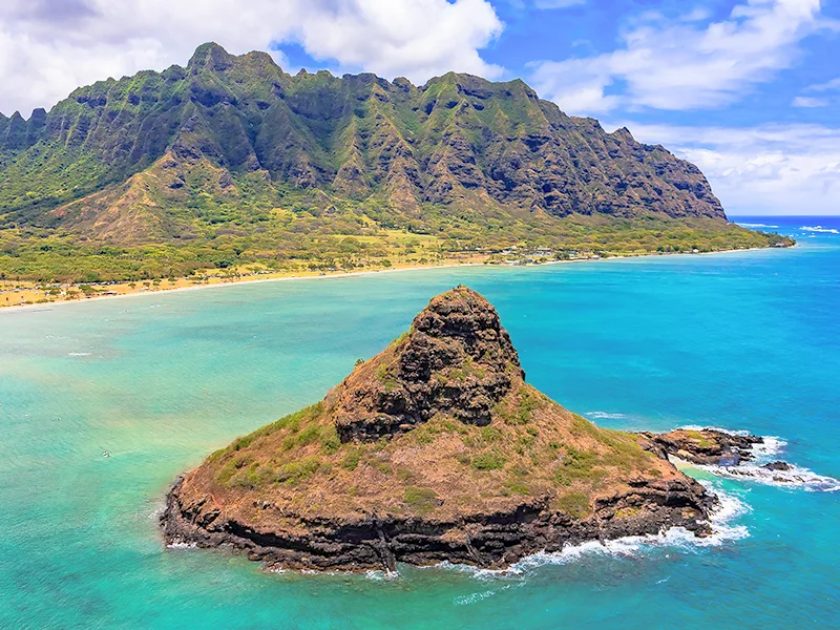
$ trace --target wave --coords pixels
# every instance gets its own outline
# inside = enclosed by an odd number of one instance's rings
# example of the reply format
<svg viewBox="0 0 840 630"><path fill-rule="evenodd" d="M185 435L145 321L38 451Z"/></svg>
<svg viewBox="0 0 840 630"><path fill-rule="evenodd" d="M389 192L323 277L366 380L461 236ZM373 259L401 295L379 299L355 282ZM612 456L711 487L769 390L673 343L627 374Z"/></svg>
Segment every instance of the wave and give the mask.
<svg viewBox="0 0 840 630"><path fill-rule="evenodd" d="M673 527L661 533L641 536L630 536L604 541L590 541L568 546L557 552L538 552L525 557L509 567L502 569L489 569L445 562L435 565L440 568L466 573L482 579L516 577L541 566L569 564L591 556L637 557L654 550L671 547L689 551L718 546L748 537L749 532L746 526L733 524L734 519L750 511L750 507L737 497L724 491L707 481L699 481L718 497L719 503L713 512L710 521L714 533L704 538L697 537L690 531L681 527Z"/></svg>
<svg viewBox="0 0 840 630"><path fill-rule="evenodd" d="M482 601L497 594L496 591L492 590L485 591L457 597L453 600L456 605L471 605Z"/></svg>
<svg viewBox="0 0 840 630"><path fill-rule="evenodd" d="M756 460L765 463L772 457L783 451L788 442L776 436L762 436L763 442L752 445L751 451Z"/></svg>
<svg viewBox="0 0 840 630"><path fill-rule="evenodd" d="M836 234L840 234L840 230L833 228L828 228L821 226L801 226L799 229L803 231L818 233Z"/></svg>
<svg viewBox="0 0 840 630"><path fill-rule="evenodd" d="M72 357L84 357L91 356L91 352L71 352L67 354L67 356Z"/></svg>
<svg viewBox="0 0 840 630"><path fill-rule="evenodd" d="M620 413L613 413L602 411L590 411L584 414L590 418L597 419L624 419L628 417L624 414Z"/></svg>
<svg viewBox="0 0 840 630"><path fill-rule="evenodd" d="M375 581L387 581L399 578L399 574L397 571L383 570L369 570L363 573L367 579Z"/></svg>
<svg viewBox="0 0 840 630"><path fill-rule="evenodd" d="M754 457L754 461L733 466L690 464L690 466L704 470L721 477L740 480L750 480L768 485L783 487L800 487L807 491L828 492L840 491L840 480L829 476L820 475L807 468L786 462L788 469L771 469L764 466L774 460L777 455L783 451L787 444L782 438L775 436L762 436L763 443L754 444L751 448L751 453ZM709 428L734 435L750 435L746 432L729 430L713 427L696 427L691 425L682 428L692 429Z"/></svg>
<svg viewBox="0 0 840 630"><path fill-rule="evenodd" d="M197 544L193 542L185 542L177 541L166 544L166 549L197 549Z"/></svg>
<svg viewBox="0 0 840 630"><path fill-rule="evenodd" d="M799 487L812 492L833 492L840 491L840 480L832 477L820 475L807 468L793 465L787 470L776 470L768 469L758 465L748 464L735 467L703 466L703 468L717 475L733 479L749 480L769 485L784 487Z"/></svg>
<svg viewBox="0 0 840 630"><path fill-rule="evenodd" d="M734 436L747 436L751 435L747 430L735 430L709 425L696 425L690 424L688 425L683 425L676 428L679 429L694 431L710 430Z"/></svg>
<svg viewBox="0 0 840 630"><path fill-rule="evenodd" d="M779 225L775 225L759 223L736 222L736 224L743 227L754 228L779 228Z"/></svg>

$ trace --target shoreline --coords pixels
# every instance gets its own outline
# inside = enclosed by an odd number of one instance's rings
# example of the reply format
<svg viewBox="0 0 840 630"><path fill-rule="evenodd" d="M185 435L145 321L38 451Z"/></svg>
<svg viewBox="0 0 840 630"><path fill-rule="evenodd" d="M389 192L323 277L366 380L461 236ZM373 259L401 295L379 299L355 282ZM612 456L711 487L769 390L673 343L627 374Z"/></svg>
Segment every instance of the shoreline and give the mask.
<svg viewBox="0 0 840 630"><path fill-rule="evenodd" d="M508 268L527 267L531 268L563 264L592 263L643 258L653 258L679 256L702 256L744 253L777 249L772 247L753 247L755 248L733 249L704 252L682 252L629 254L612 256L550 261L525 265L497 264L488 264L484 262L450 262L437 265L414 265L399 267L342 272L282 275L282 272L274 277L256 278L251 275L240 279L225 278L215 282L200 283L190 286L136 290L117 294L82 296L75 298L4 306L0 303L0 313L15 312L91 302L100 300L128 298L156 294L164 294L260 283L290 281L336 279L403 272L422 271L468 267ZM782 249L791 249L798 246L794 245Z"/></svg>

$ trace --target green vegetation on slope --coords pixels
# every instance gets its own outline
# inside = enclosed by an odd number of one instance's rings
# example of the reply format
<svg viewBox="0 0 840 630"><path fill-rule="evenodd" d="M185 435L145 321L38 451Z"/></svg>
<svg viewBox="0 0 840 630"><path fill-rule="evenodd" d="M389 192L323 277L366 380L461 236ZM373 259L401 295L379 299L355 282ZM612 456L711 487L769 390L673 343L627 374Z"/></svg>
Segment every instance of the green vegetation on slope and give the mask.
<svg viewBox="0 0 840 630"><path fill-rule="evenodd" d="M338 78L324 72L288 75L263 52L234 57L213 43L199 46L186 68L176 66L79 88L49 111L0 119L0 274L8 279L47 282L133 281L185 275L205 269L297 271L384 268L397 263L425 264L472 252L490 256L513 247L529 259L574 257L579 254L626 254L761 247L787 241L731 226L701 172L661 147L639 144L626 129L607 134L595 120L567 116L520 81L494 83L469 75L450 73L417 87L402 79L390 82L368 74Z"/></svg>

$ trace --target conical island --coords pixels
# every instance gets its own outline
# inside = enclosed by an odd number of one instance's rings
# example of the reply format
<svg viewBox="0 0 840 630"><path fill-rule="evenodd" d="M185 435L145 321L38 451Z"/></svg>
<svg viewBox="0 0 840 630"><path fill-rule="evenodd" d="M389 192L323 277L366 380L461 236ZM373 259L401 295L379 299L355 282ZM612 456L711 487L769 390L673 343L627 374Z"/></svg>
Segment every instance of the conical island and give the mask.
<svg viewBox="0 0 840 630"><path fill-rule="evenodd" d="M170 490L162 523L167 543L191 543L203 547L232 546L273 567L320 570L393 569L398 561L425 566L445 561L488 567L505 567L536 551L558 551L568 544L658 532L679 525L701 536L709 534L709 515L717 500L704 487L674 468L663 452L641 436L600 428L559 405L526 383L517 353L492 304L467 287L458 287L432 299L406 332L377 356L360 364L319 403L272 423L212 454L202 465L181 477Z"/></svg>

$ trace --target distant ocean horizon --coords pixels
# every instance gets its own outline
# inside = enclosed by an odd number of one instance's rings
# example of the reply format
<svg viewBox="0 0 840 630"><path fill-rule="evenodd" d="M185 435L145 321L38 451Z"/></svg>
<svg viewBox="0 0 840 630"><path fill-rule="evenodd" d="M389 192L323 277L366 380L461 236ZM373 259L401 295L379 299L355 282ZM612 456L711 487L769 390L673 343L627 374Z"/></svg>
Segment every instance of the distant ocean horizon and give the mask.
<svg viewBox="0 0 840 630"><path fill-rule="evenodd" d="M0 313L0 627L19 628L150 628L199 627L366 628L407 627L554 628L595 624L606 627L835 627L840 606L840 492L826 492L840 476L840 217L737 215L729 218L745 227L793 235L798 247L700 256L664 256L533 267L471 267L421 270L364 276L236 285ZM703 470L690 471L723 497L714 537L702 543L677 530L659 538L580 546L555 555L536 555L503 575L459 567L401 568L398 576L270 573L238 556L218 551L164 548L156 525L164 494L175 477L233 439L319 398L351 369L356 359L372 356L403 331L432 295L462 282L481 292L497 307L519 351L529 381L567 407L604 426L628 430L663 430L686 425L713 426L771 436L778 456L829 483L795 488L724 478Z"/></svg>

